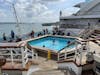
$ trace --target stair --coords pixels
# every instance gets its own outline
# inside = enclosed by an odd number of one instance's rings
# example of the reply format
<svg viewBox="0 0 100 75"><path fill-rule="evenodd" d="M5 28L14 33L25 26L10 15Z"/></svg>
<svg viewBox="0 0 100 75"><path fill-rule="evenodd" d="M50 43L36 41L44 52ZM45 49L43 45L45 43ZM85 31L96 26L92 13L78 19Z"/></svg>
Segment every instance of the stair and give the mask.
<svg viewBox="0 0 100 75"><path fill-rule="evenodd" d="M69 70L69 73L72 75L76 75L76 74L73 70Z"/></svg>
<svg viewBox="0 0 100 75"><path fill-rule="evenodd" d="M62 72L59 70L48 70L44 71L40 70L42 71L38 71L31 74L32 75L64 75L64 72Z"/></svg>
<svg viewBox="0 0 100 75"><path fill-rule="evenodd" d="M88 75L86 74L90 75L94 75L96 74L92 71L94 70L85 70L87 71L82 71L82 75Z"/></svg>
<svg viewBox="0 0 100 75"><path fill-rule="evenodd" d="M99 39L94 41L93 42L99 45L100 47L100 30L94 30L94 31L90 36L89 38L95 39Z"/></svg>
<svg viewBox="0 0 100 75"><path fill-rule="evenodd" d="M95 33L100 34L100 30L95 30Z"/></svg>

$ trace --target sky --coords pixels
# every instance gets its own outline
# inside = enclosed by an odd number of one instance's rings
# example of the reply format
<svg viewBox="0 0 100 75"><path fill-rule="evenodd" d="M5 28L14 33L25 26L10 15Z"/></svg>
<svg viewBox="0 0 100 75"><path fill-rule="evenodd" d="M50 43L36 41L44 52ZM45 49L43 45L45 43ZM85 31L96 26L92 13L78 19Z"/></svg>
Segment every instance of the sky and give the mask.
<svg viewBox="0 0 100 75"><path fill-rule="evenodd" d="M77 12L80 9L73 7L73 6L81 2L84 2L84 0L0 0L0 22L16 22L16 18L15 17L13 8L12 3L13 3L17 13L18 17L18 21L20 22L35 23L39 23L54 22L59 21L59 12L62 11L62 15L64 16L68 16L72 14Z"/></svg>

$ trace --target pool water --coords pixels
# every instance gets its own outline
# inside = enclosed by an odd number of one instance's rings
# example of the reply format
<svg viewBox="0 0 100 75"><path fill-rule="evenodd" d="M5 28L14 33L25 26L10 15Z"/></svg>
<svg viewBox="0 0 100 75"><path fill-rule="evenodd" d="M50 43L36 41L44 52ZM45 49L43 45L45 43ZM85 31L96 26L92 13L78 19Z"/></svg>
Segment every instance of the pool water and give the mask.
<svg viewBox="0 0 100 75"><path fill-rule="evenodd" d="M44 47L49 49L52 50L58 51L64 48L68 45L68 41L73 42L71 41L75 41L75 39L73 38L68 38L54 37L49 36L47 37L42 38L35 40L29 41L28 44L32 46L40 47ZM75 47L75 45L71 45L71 46L68 47L71 48Z"/></svg>

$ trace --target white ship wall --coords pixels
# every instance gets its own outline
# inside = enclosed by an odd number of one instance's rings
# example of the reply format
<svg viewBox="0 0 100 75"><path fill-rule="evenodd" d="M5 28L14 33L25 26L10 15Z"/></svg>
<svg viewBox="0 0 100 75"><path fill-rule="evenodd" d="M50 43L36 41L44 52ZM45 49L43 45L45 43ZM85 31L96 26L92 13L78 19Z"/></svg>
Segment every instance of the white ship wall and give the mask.
<svg viewBox="0 0 100 75"><path fill-rule="evenodd" d="M87 15L100 15L100 3L98 4L94 7L94 8L89 10L86 14Z"/></svg>
<svg viewBox="0 0 100 75"><path fill-rule="evenodd" d="M100 9L100 0L94 0L88 3L85 3L85 6L80 9L76 14L79 16L84 15L93 15L93 14L96 15L98 15L96 14L99 10L97 9ZM98 13L99 16L100 14L100 13ZM88 12L89 12L89 13L88 14ZM92 13L92 14L91 14L91 13Z"/></svg>
<svg viewBox="0 0 100 75"><path fill-rule="evenodd" d="M87 28L89 22L91 26L98 25L99 23L99 19L70 19L68 20L64 21L66 20L63 21L62 19L60 22L61 26L59 27L64 28L77 28L82 29L83 28Z"/></svg>
<svg viewBox="0 0 100 75"><path fill-rule="evenodd" d="M91 2L85 4L87 5L85 6L79 10L76 14L76 17L75 15L64 17L61 16L60 19L60 24L61 26L59 27L64 28L85 28L89 25L87 24L90 23L90 25L95 26L96 25L100 26L100 17L99 19L100 13L100 0L92 0L94 1L89 1ZM86 16L85 17L85 18L82 17Z"/></svg>

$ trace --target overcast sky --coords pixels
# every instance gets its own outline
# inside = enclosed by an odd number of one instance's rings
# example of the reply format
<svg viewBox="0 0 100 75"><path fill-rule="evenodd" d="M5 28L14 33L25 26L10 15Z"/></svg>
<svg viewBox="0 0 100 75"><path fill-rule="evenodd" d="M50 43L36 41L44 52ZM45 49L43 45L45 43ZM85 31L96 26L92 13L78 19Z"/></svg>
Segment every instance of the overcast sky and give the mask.
<svg viewBox="0 0 100 75"><path fill-rule="evenodd" d="M13 11L12 5L6 2L7 1L8 1L15 4L16 12L17 10L18 20L21 22L33 22L37 23L44 22L54 22L59 20L59 11L61 10L63 14L63 15L67 16L78 11L79 9L72 7L76 4L82 2L84 2L84 0L0 0L0 22L14 22L16 21L14 16Z"/></svg>

